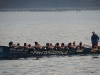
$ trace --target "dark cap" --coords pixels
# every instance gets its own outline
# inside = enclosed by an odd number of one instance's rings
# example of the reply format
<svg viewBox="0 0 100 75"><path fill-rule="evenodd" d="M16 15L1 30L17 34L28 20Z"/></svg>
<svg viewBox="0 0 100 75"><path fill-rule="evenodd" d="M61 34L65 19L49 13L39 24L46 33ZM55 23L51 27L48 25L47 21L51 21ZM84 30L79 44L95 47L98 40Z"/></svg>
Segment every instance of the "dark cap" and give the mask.
<svg viewBox="0 0 100 75"><path fill-rule="evenodd" d="M94 31L91 33L96 33Z"/></svg>
<svg viewBox="0 0 100 75"><path fill-rule="evenodd" d="M33 42L36 44L38 44L38 42Z"/></svg>

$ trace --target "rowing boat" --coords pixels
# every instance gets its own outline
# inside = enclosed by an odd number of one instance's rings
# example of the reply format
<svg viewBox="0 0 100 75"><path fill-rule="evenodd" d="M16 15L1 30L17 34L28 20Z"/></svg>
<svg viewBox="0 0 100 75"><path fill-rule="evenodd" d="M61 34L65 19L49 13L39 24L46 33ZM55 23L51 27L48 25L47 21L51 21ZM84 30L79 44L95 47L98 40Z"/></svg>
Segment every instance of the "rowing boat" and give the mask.
<svg viewBox="0 0 100 75"><path fill-rule="evenodd" d="M30 49L26 49L22 47L23 48L16 48L5 46L0 46L0 58L11 58L15 57L19 58L24 57L22 58L29 57L34 56L32 57L40 56L44 56L57 55L72 55L85 54L83 55L90 54L100 54L100 47L96 48L91 48L77 49L62 49L64 50L61 49L57 50L59 49L53 50L40 50Z"/></svg>

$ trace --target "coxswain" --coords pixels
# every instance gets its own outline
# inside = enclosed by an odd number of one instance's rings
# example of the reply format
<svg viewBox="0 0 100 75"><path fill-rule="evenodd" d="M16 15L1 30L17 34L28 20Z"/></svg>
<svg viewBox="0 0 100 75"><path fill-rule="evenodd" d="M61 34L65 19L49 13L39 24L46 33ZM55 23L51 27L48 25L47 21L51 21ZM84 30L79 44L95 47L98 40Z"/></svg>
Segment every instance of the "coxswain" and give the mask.
<svg viewBox="0 0 100 75"><path fill-rule="evenodd" d="M98 47L98 43L99 39L100 39L98 35L93 31L92 33L91 40L92 44L92 48L97 48Z"/></svg>

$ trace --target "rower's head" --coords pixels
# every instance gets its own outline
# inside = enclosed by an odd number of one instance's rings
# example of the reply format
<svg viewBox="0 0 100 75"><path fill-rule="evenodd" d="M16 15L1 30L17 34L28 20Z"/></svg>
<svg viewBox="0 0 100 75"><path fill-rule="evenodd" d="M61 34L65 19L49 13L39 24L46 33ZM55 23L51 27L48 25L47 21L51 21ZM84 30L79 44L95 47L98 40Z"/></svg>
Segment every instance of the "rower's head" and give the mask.
<svg viewBox="0 0 100 75"><path fill-rule="evenodd" d="M68 42L68 46L71 46L72 45L71 41L69 44Z"/></svg>
<svg viewBox="0 0 100 75"><path fill-rule="evenodd" d="M39 44L37 43L39 42L35 42L35 45Z"/></svg>
<svg viewBox="0 0 100 75"><path fill-rule="evenodd" d="M59 46L59 43L56 43L56 46Z"/></svg>
<svg viewBox="0 0 100 75"><path fill-rule="evenodd" d="M49 46L49 43L46 43L46 46Z"/></svg>
<svg viewBox="0 0 100 75"><path fill-rule="evenodd" d="M28 43L24 43L24 46L28 45L26 44Z"/></svg>
<svg viewBox="0 0 100 75"><path fill-rule="evenodd" d="M75 45L75 41L74 40L73 45Z"/></svg>
<svg viewBox="0 0 100 75"><path fill-rule="evenodd" d="M50 46L52 46L52 43L50 43Z"/></svg>
<svg viewBox="0 0 100 75"><path fill-rule="evenodd" d="M82 42L80 42L79 45L82 46Z"/></svg>
<svg viewBox="0 0 100 75"><path fill-rule="evenodd" d="M31 47L31 44L28 44L28 47Z"/></svg>
<svg viewBox="0 0 100 75"><path fill-rule="evenodd" d="M21 44L17 43L18 46L21 46L19 45Z"/></svg>
<svg viewBox="0 0 100 75"><path fill-rule="evenodd" d="M9 43L9 47L10 47L14 44L13 43L11 40Z"/></svg>
<svg viewBox="0 0 100 75"><path fill-rule="evenodd" d="M64 43L61 43L61 46L64 46Z"/></svg>

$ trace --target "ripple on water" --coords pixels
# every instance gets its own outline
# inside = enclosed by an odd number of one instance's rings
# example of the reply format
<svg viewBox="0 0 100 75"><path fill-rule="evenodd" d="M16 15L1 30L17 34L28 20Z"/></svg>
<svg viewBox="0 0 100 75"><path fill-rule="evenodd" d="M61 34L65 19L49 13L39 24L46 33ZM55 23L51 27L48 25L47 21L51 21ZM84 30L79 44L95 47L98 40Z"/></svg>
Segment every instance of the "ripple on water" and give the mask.
<svg viewBox="0 0 100 75"><path fill-rule="evenodd" d="M0 74L3 75L34 75L32 74L37 75L52 75L50 74L57 75L81 75L79 74L84 75L95 75L93 74L98 75L100 72L100 67L97 65L100 65L100 58L96 59L92 59L92 56L74 56L70 57L66 56L62 56L56 57L58 56L55 56L51 57L45 57L41 58L38 60L32 60L36 58L31 58L15 60L8 60L0 61Z"/></svg>

